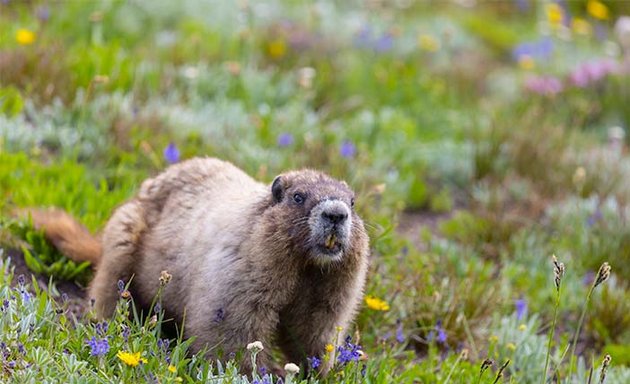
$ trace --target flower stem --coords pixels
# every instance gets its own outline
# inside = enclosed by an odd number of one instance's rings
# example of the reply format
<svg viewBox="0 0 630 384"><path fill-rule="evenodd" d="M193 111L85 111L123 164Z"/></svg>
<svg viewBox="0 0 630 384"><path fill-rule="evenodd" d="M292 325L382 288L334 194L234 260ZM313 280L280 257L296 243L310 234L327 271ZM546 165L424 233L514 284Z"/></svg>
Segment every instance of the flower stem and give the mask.
<svg viewBox="0 0 630 384"><path fill-rule="evenodd" d="M560 284L557 290L556 300L554 310L554 314L551 328L549 334L547 351L546 356L545 365L543 374L543 378L541 384L546 384L551 350L553 339L554 334L557 321L557 316L560 303Z"/></svg>
<svg viewBox="0 0 630 384"><path fill-rule="evenodd" d="M444 382L444 384L448 384L453 373L459 364L461 359L462 359L462 355L460 354L454 363L451 369Z"/></svg>
<svg viewBox="0 0 630 384"><path fill-rule="evenodd" d="M579 336L585 317L586 313L591 297L593 291L595 287L597 282L594 281L589 290L578 324L572 343L571 347L570 360L569 370L566 378L570 379L572 373L576 358L575 354L577 343Z"/></svg>

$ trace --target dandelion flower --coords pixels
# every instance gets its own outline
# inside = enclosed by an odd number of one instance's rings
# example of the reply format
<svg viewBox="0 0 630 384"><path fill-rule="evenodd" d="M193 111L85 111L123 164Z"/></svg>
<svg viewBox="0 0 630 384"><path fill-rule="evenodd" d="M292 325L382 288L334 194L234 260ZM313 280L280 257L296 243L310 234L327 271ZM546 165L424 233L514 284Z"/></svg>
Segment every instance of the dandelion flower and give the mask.
<svg viewBox="0 0 630 384"><path fill-rule="evenodd" d="M374 310L383 311L388 311L390 308L389 304L385 301L381 299L371 296L366 296L365 298L365 302L368 307L369 308Z"/></svg>
<svg viewBox="0 0 630 384"><path fill-rule="evenodd" d="M172 373L175 373L177 370L175 366L173 365L169 365L168 367L168 371Z"/></svg>
<svg viewBox="0 0 630 384"><path fill-rule="evenodd" d="M545 8L547 19L550 24L555 27L560 25L562 23L564 16L564 12L561 6L556 3L549 3Z"/></svg>
<svg viewBox="0 0 630 384"><path fill-rule="evenodd" d="M132 353L124 351L119 351L116 356L123 362L127 365L130 366L135 367L139 365L141 363L147 363L146 359L141 357L141 353L140 352Z"/></svg>
<svg viewBox="0 0 630 384"><path fill-rule="evenodd" d="M609 18L609 11L606 5L601 2L597 0L589 0L587 3L587 11L593 18L601 20L605 20Z"/></svg>
<svg viewBox="0 0 630 384"><path fill-rule="evenodd" d="M21 45L30 45L34 43L36 39L36 35L34 32L27 29L22 28L17 30L16 37L16 41Z"/></svg>
<svg viewBox="0 0 630 384"><path fill-rule="evenodd" d="M516 345L515 344L510 342L506 346L508 350L514 351L516 349Z"/></svg>
<svg viewBox="0 0 630 384"><path fill-rule="evenodd" d="M525 331L527 328L528 327L524 324L520 324L518 328L519 331Z"/></svg>
<svg viewBox="0 0 630 384"><path fill-rule="evenodd" d="M326 343L325 349L327 353L330 353L334 351L334 346L332 344L328 343L327 345Z"/></svg>
<svg viewBox="0 0 630 384"><path fill-rule="evenodd" d="M418 37L418 44L421 49L428 52L435 52L439 50L440 48L440 44L438 40L434 37L431 35L425 34L423 34Z"/></svg>
<svg viewBox="0 0 630 384"><path fill-rule="evenodd" d="M279 59L285 56L287 50L287 46L285 41L281 39L277 39L268 43L267 49L269 56L270 56L275 59Z"/></svg>

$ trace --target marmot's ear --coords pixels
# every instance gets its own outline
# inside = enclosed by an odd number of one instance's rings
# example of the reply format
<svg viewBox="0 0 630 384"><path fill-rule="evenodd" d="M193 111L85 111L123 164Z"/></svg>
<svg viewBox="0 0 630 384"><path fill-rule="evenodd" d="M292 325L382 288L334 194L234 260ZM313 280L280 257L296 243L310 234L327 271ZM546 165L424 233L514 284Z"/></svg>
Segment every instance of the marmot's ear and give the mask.
<svg viewBox="0 0 630 384"><path fill-rule="evenodd" d="M274 180L271 187L272 196L273 196L274 203L278 203L282 200L284 193L284 188L283 183L282 176L277 176Z"/></svg>

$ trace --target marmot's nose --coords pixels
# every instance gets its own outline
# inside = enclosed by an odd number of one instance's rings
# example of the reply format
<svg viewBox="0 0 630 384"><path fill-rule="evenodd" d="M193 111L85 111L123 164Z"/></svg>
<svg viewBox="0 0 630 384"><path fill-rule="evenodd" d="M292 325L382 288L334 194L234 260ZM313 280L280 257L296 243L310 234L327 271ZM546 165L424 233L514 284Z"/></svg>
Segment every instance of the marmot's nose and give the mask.
<svg viewBox="0 0 630 384"><path fill-rule="evenodd" d="M342 210L330 210L322 212L322 218L329 222L333 224L340 224L344 222L347 218L348 216L347 212L346 212Z"/></svg>

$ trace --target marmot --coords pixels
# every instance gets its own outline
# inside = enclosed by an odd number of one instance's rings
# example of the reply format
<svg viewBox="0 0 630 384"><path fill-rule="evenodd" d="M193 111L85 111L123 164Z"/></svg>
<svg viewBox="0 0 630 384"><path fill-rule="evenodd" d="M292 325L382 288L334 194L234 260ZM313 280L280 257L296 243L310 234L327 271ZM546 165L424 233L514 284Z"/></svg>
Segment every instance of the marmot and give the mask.
<svg viewBox="0 0 630 384"><path fill-rule="evenodd" d="M30 211L35 225L43 228L48 238L63 252L75 260L89 260L96 264L96 273L89 290L98 314L104 318L112 315L119 297L117 281L129 282L132 295L141 306L151 302L158 290L161 271L167 271L173 278L163 291L162 304L166 314L184 326L184 337L195 336L192 351L219 346L224 353L236 352L257 339L267 345L276 342L291 362L304 362L306 357L325 355L325 344L336 341L337 327L347 328L360 304L368 267L369 245L363 222L354 210L354 194L347 184L314 170L298 170L279 175L269 187L256 181L231 163L211 158L194 158L172 166L157 176L144 181L137 195L117 209L107 223L100 239L95 237L68 215L59 211ZM269 362L267 356L261 356L263 365Z"/></svg>

